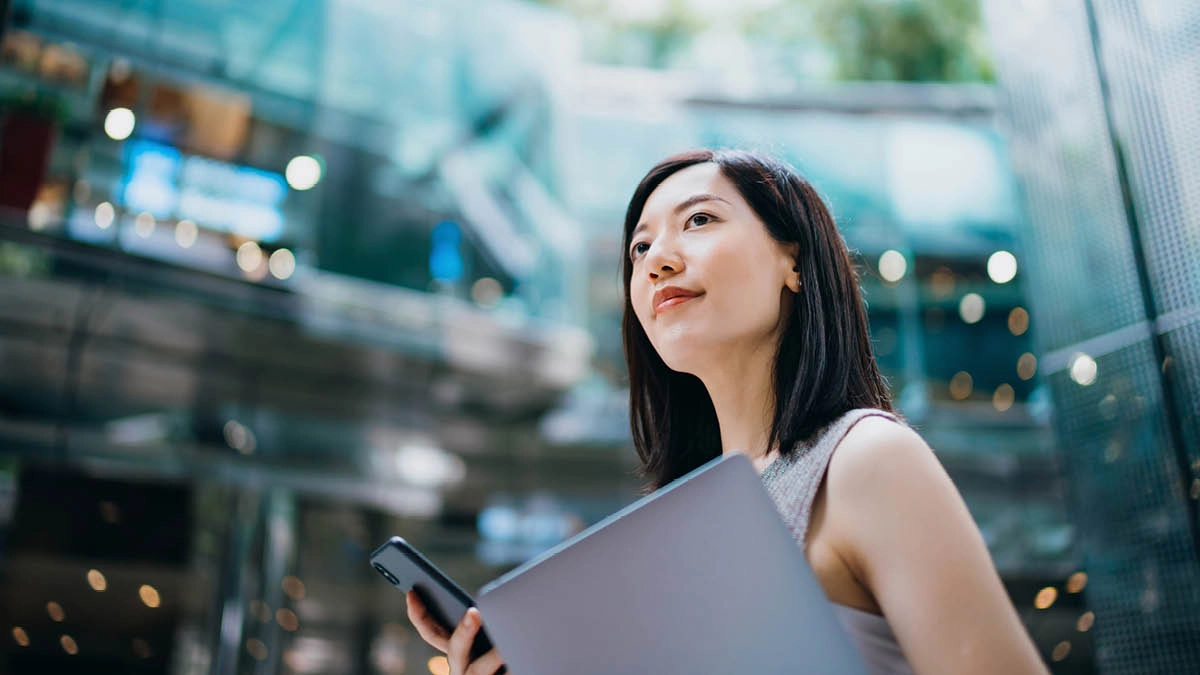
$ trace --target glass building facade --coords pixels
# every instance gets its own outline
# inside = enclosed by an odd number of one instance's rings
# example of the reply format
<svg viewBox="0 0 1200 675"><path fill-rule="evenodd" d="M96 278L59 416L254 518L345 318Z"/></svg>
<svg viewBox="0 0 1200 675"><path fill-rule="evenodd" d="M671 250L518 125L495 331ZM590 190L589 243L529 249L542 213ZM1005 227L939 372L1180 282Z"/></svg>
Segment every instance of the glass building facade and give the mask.
<svg viewBox="0 0 1200 675"><path fill-rule="evenodd" d="M1037 323L1041 367L1055 402L1055 422L1082 559L1090 577L1084 599L1095 617L1096 663L1104 673L1180 673L1200 670L1200 563L1198 559L1197 501L1200 497L1200 453L1197 432L1197 300L1200 295L1196 145L1200 138L1200 117L1195 110L1200 70L1196 40L1200 11L1193 3L1084 0L1060 3L985 3L1012 132L1012 157L1029 205L1028 250L1031 313Z"/></svg>

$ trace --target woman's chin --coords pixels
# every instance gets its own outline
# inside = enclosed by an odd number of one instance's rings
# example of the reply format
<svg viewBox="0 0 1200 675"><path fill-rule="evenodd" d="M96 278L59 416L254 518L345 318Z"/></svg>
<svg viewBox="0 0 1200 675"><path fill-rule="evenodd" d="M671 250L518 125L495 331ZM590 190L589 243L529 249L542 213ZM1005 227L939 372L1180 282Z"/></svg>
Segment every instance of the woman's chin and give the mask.
<svg viewBox="0 0 1200 675"><path fill-rule="evenodd" d="M705 362L711 364L714 357L713 352L694 349L677 349L673 350L659 350L664 362L673 371L690 374L697 375L703 370Z"/></svg>
<svg viewBox="0 0 1200 675"><path fill-rule="evenodd" d="M651 336L651 343L666 365L674 371L695 374L710 368L715 360L728 350L729 344L714 339L719 333L720 327L711 325L707 322L689 321L676 323L668 327L660 325L658 333Z"/></svg>

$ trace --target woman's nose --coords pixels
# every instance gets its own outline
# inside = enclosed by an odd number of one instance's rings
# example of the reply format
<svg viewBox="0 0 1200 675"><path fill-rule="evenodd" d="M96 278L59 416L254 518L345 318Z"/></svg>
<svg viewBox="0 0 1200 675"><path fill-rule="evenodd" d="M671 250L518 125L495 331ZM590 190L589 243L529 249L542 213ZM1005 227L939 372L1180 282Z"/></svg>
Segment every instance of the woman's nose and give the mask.
<svg viewBox="0 0 1200 675"><path fill-rule="evenodd" d="M684 267L683 261L674 247L656 244L646 253L646 262L650 277L656 279L665 275L676 274L682 271Z"/></svg>

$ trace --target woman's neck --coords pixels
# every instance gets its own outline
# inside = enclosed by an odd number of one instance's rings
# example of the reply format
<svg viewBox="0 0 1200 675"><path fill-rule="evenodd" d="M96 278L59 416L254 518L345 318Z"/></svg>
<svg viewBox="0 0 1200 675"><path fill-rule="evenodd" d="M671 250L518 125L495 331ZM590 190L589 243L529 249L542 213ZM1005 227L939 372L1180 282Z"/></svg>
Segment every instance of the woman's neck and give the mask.
<svg viewBox="0 0 1200 675"><path fill-rule="evenodd" d="M773 353L766 354L763 348L731 357L726 356L714 361L712 369L697 375L705 385L714 406L720 430L723 453L738 451L747 454L760 472L778 454L775 448L768 447L774 412Z"/></svg>

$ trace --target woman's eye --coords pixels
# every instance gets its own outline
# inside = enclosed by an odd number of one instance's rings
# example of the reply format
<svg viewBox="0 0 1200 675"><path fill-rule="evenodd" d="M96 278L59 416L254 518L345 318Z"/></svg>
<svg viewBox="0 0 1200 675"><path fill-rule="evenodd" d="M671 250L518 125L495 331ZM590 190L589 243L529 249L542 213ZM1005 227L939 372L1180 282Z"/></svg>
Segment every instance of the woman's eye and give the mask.
<svg viewBox="0 0 1200 675"><path fill-rule="evenodd" d="M711 217L703 213L697 213L690 217L687 224L694 226L702 226L712 221Z"/></svg>
<svg viewBox="0 0 1200 675"><path fill-rule="evenodd" d="M648 249L649 245L644 242L640 242L635 244L631 247L631 257L635 258L645 253Z"/></svg>

